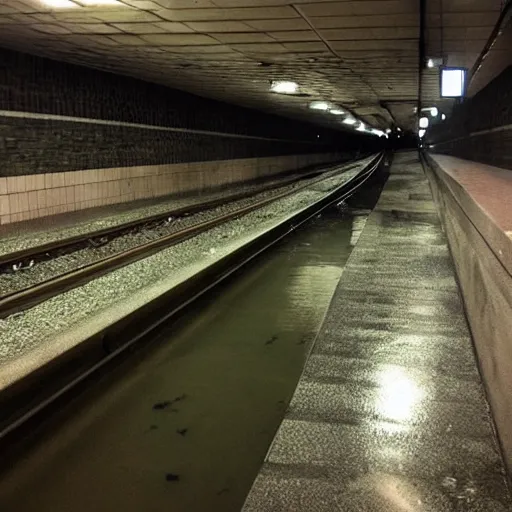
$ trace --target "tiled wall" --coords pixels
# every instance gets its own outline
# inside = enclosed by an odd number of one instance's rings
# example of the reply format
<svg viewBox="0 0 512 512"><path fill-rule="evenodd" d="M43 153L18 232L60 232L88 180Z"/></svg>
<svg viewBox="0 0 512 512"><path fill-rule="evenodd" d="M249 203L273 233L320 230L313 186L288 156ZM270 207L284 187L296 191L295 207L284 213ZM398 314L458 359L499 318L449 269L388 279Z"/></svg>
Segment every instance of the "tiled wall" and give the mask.
<svg viewBox="0 0 512 512"><path fill-rule="evenodd" d="M260 178L315 164L331 162L340 158L338 154L305 154L263 158L243 159L232 159L223 161L186 163L148 166L84 170L19 176L0 177L0 224L6 224L40 217L112 204L173 194L177 195L192 192L199 194L206 191Z"/></svg>

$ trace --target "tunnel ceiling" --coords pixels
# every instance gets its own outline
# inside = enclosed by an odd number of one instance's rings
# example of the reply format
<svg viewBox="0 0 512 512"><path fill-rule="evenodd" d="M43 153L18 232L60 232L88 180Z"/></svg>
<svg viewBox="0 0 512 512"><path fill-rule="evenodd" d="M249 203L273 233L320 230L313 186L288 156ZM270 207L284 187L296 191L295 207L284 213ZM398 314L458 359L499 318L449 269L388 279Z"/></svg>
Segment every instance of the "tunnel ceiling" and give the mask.
<svg viewBox="0 0 512 512"><path fill-rule="evenodd" d="M371 125L385 128L395 123L405 129L412 128L418 92L419 38L419 0L358 0L354 1L296 0L292 3L280 0L2 0L0 7L0 45L62 60L117 72L183 89L200 95L335 127L341 126L340 117L307 108L311 102L317 100L328 101L348 109ZM426 56L444 56L447 65L471 67L483 47L499 15L502 0L427 0L426 39ZM450 104L440 102L438 70L425 70L423 101L448 111ZM271 80L292 80L300 85L300 96L274 94L269 91Z"/></svg>

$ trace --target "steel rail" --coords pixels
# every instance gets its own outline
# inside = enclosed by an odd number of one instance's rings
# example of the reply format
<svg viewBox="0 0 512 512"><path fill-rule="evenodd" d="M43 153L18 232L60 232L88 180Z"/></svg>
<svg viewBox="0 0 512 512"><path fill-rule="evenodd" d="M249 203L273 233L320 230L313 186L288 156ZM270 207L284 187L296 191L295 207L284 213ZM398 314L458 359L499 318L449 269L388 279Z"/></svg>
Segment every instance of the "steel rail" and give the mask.
<svg viewBox="0 0 512 512"><path fill-rule="evenodd" d="M35 306L51 298L85 284L90 281L127 265L148 257L163 249L175 245L220 225L261 208L280 199L294 194L328 178L322 176L300 187L285 191L209 220L202 222L119 253L101 259L97 261L69 271L32 286L7 294L0 298L0 318L4 318L12 314L20 312Z"/></svg>

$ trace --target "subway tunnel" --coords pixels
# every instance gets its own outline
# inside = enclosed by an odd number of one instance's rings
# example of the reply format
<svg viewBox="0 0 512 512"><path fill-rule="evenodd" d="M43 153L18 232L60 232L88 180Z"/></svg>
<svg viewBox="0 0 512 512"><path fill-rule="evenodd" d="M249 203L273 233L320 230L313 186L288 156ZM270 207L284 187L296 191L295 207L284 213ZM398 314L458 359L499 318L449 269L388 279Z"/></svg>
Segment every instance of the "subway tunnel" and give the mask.
<svg viewBox="0 0 512 512"><path fill-rule="evenodd" d="M512 0L1 0L0 11L0 512L161 512L332 512L499 512L512 510Z"/></svg>

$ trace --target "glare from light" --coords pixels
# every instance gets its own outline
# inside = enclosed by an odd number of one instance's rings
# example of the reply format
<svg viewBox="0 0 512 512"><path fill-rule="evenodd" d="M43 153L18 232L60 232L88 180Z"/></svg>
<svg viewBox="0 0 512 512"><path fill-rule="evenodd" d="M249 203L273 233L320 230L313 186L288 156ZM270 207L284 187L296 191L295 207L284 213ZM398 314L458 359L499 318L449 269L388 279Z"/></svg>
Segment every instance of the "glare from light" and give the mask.
<svg viewBox="0 0 512 512"><path fill-rule="evenodd" d="M330 108L328 103L320 101L316 101L311 103L310 102L309 108L310 106L310 109L325 111L329 110L329 108Z"/></svg>
<svg viewBox="0 0 512 512"><path fill-rule="evenodd" d="M442 112L441 119L444 121L446 119L446 115L443 113Z"/></svg>
<svg viewBox="0 0 512 512"><path fill-rule="evenodd" d="M44 4L50 7L59 8L75 8L79 7L76 3L72 2L69 0L42 0L43 4Z"/></svg>
<svg viewBox="0 0 512 512"><path fill-rule="evenodd" d="M371 133L375 134L375 135L379 136L379 137L384 135L384 132L378 129L371 129Z"/></svg>
<svg viewBox="0 0 512 512"><path fill-rule="evenodd" d="M432 59L428 59L427 65L429 68L433 68L434 66L434 61Z"/></svg>
<svg viewBox="0 0 512 512"><path fill-rule="evenodd" d="M362 132L366 131L365 124L362 122L361 121L358 127L357 126L357 131L362 131Z"/></svg>
<svg viewBox="0 0 512 512"><path fill-rule="evenodd" d="M392 130L389 128L384 131L388 134L391 133Z"/></svg>
<svg viewBox="0 0 512 512"><path fill-rule="evenodd" d="M465 70L458 68L449 68L447 69L442 69L441 80L441 97L462 97L464 93Z"/></svg>
<svg viewBox="0 0 512 512"><path fill-rule="evenodd" d="M343 120L343 123L348 125L352 125L356 124L357 120L352 117L348 117Z"/></svg>
<svg viewBox="0 0 512 512"><path fill-rule="evenodd" d="M437 108L438 107L432 107L430 110L432 118L433 117L437 117L439 112Z"/></svg>
<svg viewBox="0 0 512 512"><path fill-rule="evenodd" d="M429 119L426 117L421 117L419 120L419 127L422 128L428 128L429 124Z"/></svg>
<svg viewBox="0 0 512 512"><path fill-rule="evenodd" d="M419 137L421 138L425 135L426 131L425 129L420 129L418 133Z"/></svg>
<svg viewBox="0 0 512 512"><path fill-rule="evenodd" d="M271 87L271 91L282 94L293 94L297 92L298 88L298 84L294 82L288 81L275 81L277 82L272 82Z"/></svg>
<svg viewBox="0 0 512 512"><path fill-rule="evenodd" d="M377 404L378 412L387 420L398 422L410 421L416 416L419 403L425 394L412 377L404 370L400 368L390 368L383 370L379 376L379 381L380 385Z"/></svg>
<svg viewBox="0 0 512 512"><path fill-rule="evenodd" d="M333 109L329 111L331 112L330 113L334 115L343 115L345 112L343 110L339 109Z"/></svg>

